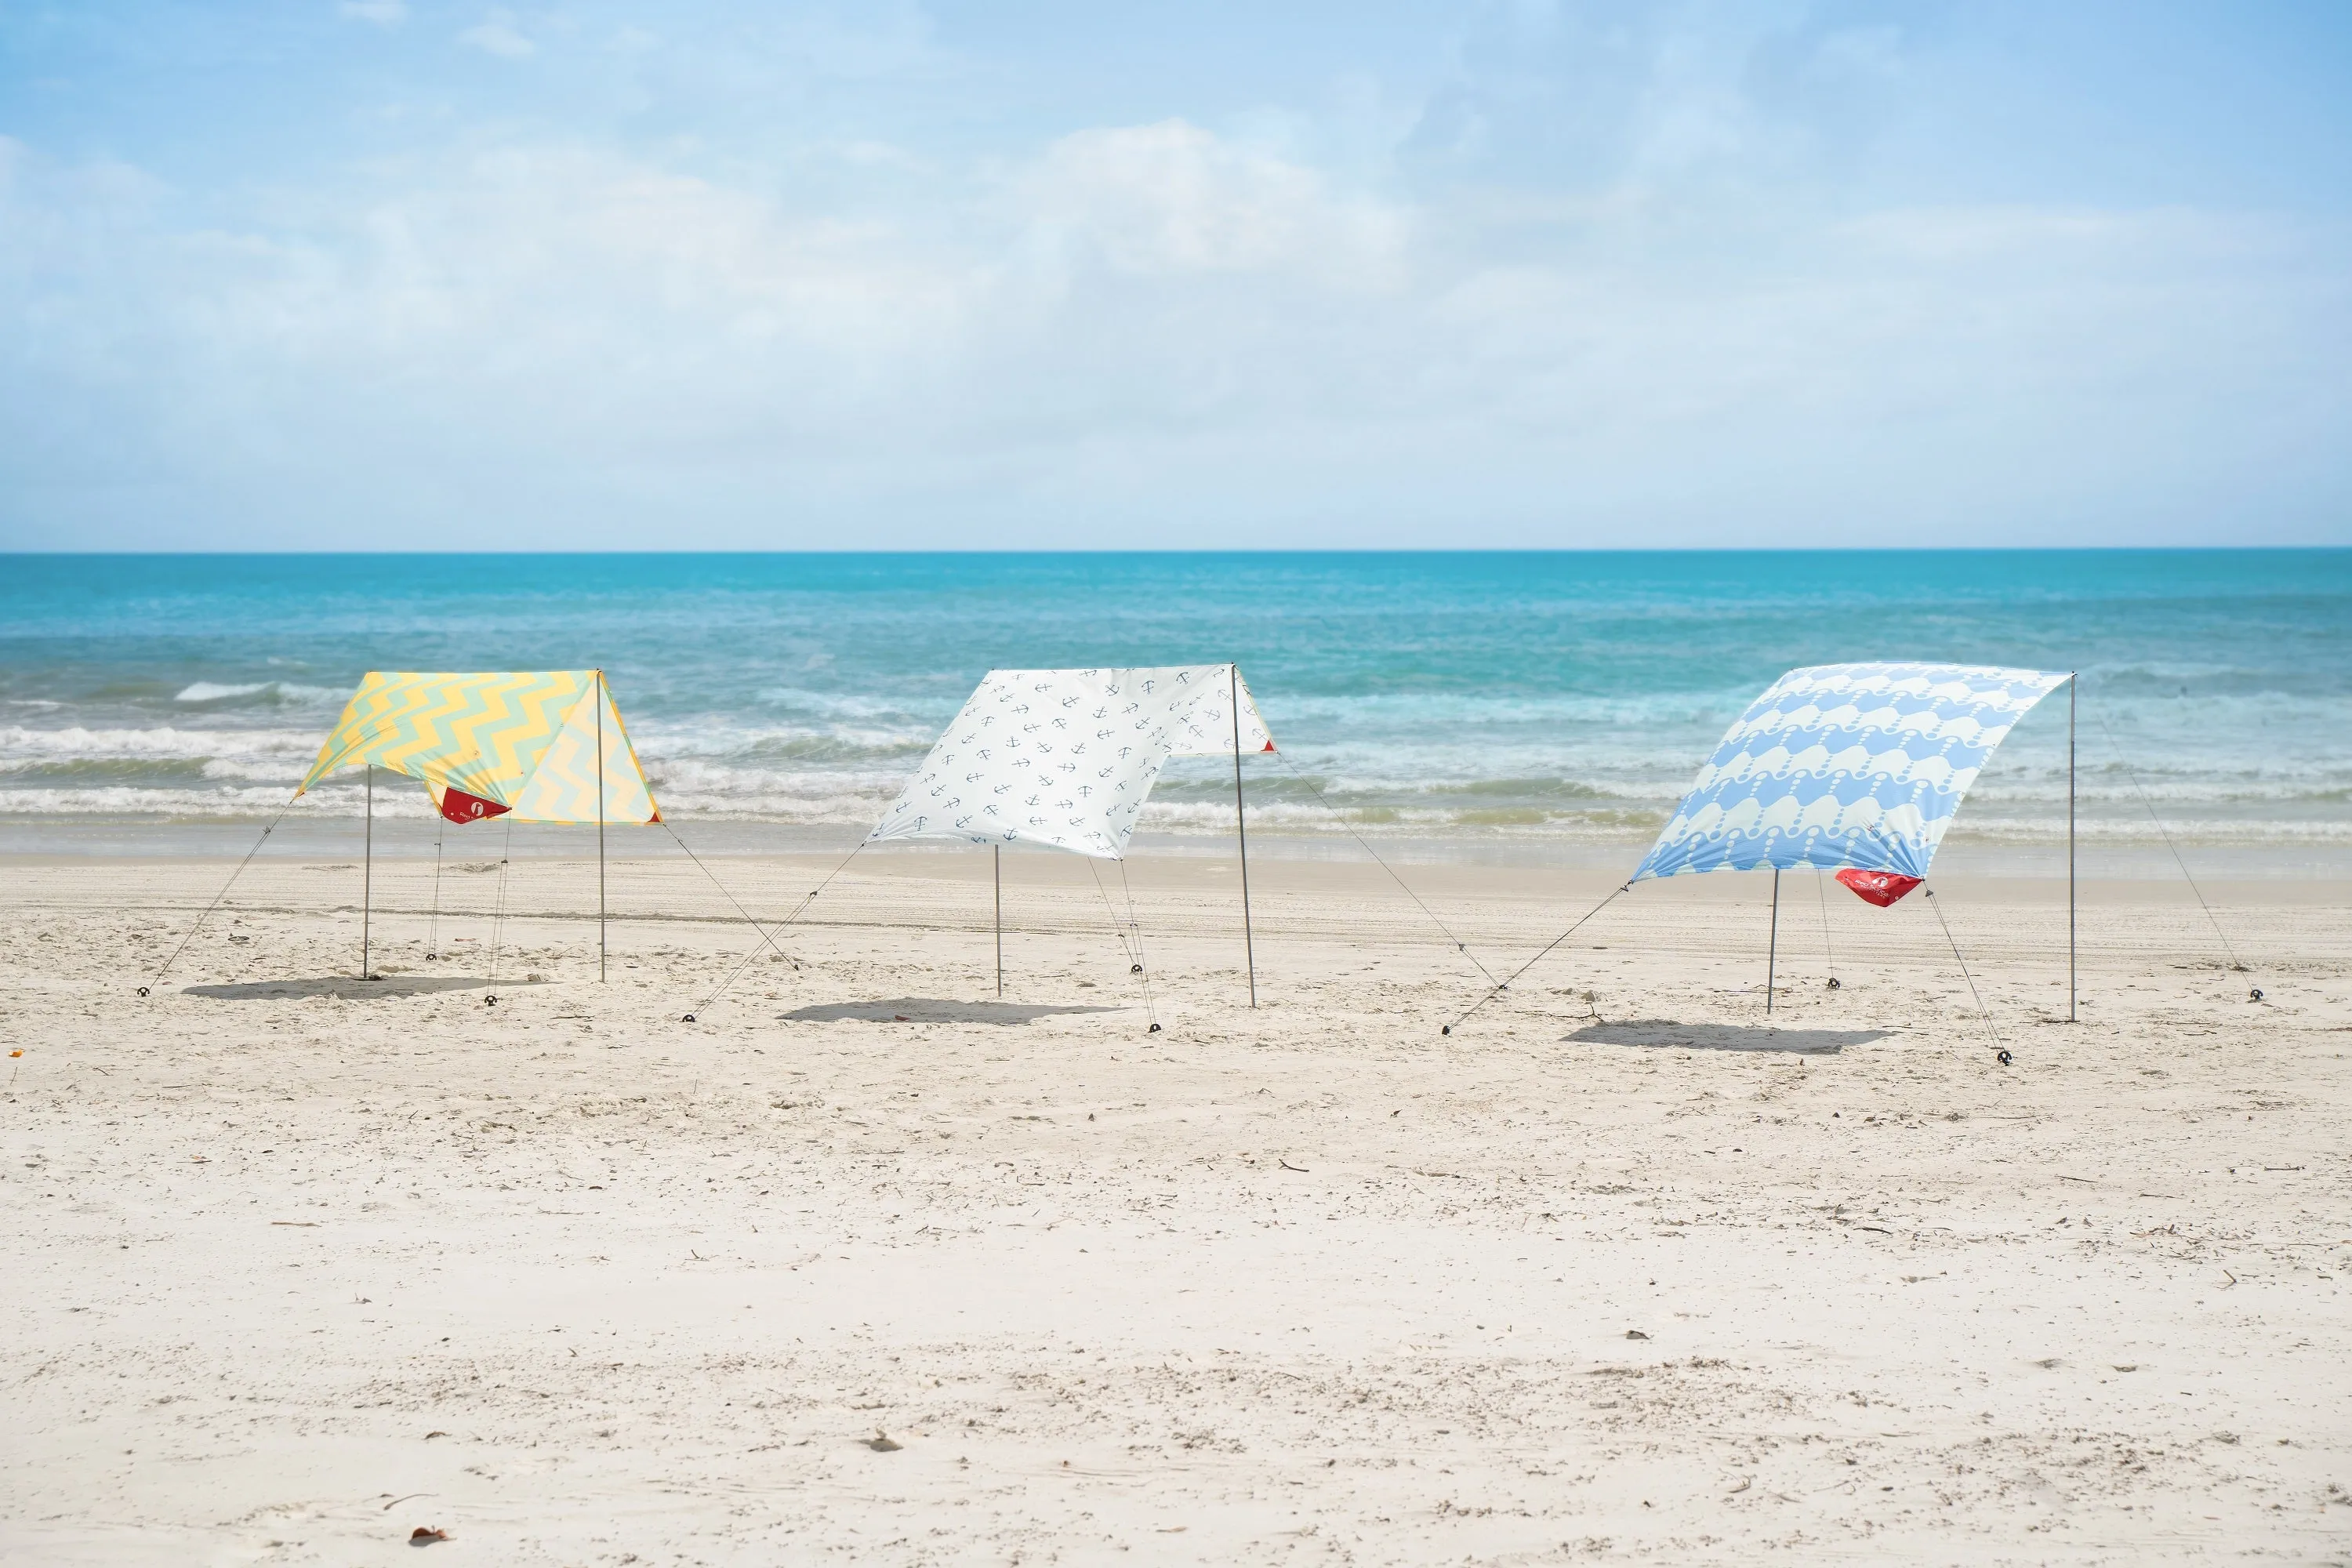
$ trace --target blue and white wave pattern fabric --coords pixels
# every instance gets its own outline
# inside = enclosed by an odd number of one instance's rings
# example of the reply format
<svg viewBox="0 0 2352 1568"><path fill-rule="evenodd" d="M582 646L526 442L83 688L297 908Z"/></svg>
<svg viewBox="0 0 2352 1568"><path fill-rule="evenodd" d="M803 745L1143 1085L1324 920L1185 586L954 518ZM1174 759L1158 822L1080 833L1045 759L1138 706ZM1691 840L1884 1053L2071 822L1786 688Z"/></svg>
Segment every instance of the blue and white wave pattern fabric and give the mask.
<svg viewBox="0 0 2352 1568"><path fill-rule="evenodd" d="M1029 843L1054 846L1096 858L1120 858L1157 776L1168 757L1275 750L1271 736L1234 666L992 671L964 705L867 839L948 838L975 843ZM1238 696L1238 740L1233 713Z"/></svg>
<svg viewBox="0 0 2352 1568"><path fill-rule="evenodd" d="M1915 663L1856 663L1793 669L1767 689L1732 726L1633 879L1724 869L1856 868L1922 879L1967 790L2017 720L2069 677L2064 672Z"/></svg>

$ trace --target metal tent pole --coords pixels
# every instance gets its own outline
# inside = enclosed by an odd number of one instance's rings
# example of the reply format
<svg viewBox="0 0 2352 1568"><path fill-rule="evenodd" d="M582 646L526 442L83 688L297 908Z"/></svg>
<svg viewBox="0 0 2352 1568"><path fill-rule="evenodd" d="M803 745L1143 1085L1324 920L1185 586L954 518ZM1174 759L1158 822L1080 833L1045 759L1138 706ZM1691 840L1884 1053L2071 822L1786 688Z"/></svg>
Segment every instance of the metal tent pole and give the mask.
<svg viewBox="0 0 2352 1568"><path fill-rule="evenodd" d="M372 893L373 763L366 765L363 815L363 897L362 918L362 960L360 977L364 981L370 977L370 955Z"/></svg>
<svg viewBox="0 0 2352 1568"><path fill-rule="evenodd" d="M1001 845L992 846L993 879L996 995L1001 1001L1003 992Z"/></svg>
<svg viewBox="0 0 2352 1568"><path fill-rule="evenodd" d="M1250 905L1246 849L1246 837L1239 728L1238 683L1238 666L1229 664L1229 697L1232 708L1236 822L1244 919L1244 929L1250 1004L1253 1010L1256 1007L1255 982L1254 931Z"/></svg>
<svg viewBox="0 0 2352 1568"><path fill-rule="evenodd" d="M1773 868L1772 904L1768 948L1768 977L1766 994L1766 1010L1769 1017L1773 1009L1773 986L1777 960L1777 929L1780 872L1777 866Z"/></svg>
<svg viewBox="0 0 2352 1568"><path fill-rule="evenodd" d="M605 761L603 723L606 695L603 672L599 668L596 673L596 759L599 913L599 983L606 979L607 957L606 932L606 885L604 764Z"/></svg>
<svg viewBox="0 0 2352 1568"><path fill-rule="evenodd" d="M2076 847L2076 715L2080 672L2070 672L2069 730L2068 863L2069 879L2069 1023L2077 1021L2077 882Z"/></svg>

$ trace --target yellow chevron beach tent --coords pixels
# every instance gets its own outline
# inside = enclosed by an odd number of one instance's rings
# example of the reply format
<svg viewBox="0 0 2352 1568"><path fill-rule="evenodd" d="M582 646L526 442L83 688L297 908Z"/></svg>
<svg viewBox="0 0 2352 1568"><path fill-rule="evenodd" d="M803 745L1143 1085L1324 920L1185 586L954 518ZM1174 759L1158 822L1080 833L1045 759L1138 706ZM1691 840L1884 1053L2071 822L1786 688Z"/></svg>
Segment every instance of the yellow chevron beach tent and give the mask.
<svg viewBox="0 0 2352 1568"><path fill-rule="evenodd" d="M362 978L373 978L369 961L372 910L373 769L379 766L424 781L441 816L457 824L499 816L516 822L595 826L598 831L599 970L603 978L606 960L604 825L660 823L660 814L600 669L527 672L370 672L365 676L297 791L298 796L332 773L360 765L370 769L362 910Z"/></svg>
<svg viewBox="0 0 2352 1568"><path fill-rule="evenodd" d="M495 817L523 823L594 826L597 837L599 979L605 976L607 916L604 829L607 824L659 825L780 957L790 957L661 816L601 669L513 672L370 672L364 677L299 784L182 941L138 993L142 998L162 982L299 798L333 773L367 769L361 977L372 981L373 773L380 767L422 781L443 818L460 825ZM438 918L439 851L436 843L435 910ZM506 861L501 858L499 907L503 911Z"/></svg>
<svg viewBox="0 0 2352 1568"><path fill-rule="evenodd" d="M371 764L422 780L444 816L459 822L510 814L514 821L559 824L653 823L661 820L641 766L600 670L520 672L371 672L363 679L303 780L298 795L339 770Z"/></svg>

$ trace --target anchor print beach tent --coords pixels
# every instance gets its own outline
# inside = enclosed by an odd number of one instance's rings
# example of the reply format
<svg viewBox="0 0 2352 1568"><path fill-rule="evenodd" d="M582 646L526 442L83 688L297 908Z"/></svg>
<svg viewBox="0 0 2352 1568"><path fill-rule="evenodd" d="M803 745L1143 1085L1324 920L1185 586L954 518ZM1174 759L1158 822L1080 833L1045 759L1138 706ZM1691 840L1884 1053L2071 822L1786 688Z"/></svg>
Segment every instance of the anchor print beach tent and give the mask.
<svg viewBox="0 0 2352 1568"><path fill-rule="evenodd" d="M996 670L987 675L866 840L942 838L982 844L1039 843L1100 858L1120 859L1154 783L1169 756L1223 755L1276 749L1246 687L1231 664L1132 668Z"/></svg>
<svg viewBox="0 0 2352 1568"><path fill-rule="evenodd" d="M1251 1005L1256 1003L1240 761L1244 752L1274 752L1275 743L1235 665L994 671L984 679L866 840L950 839L995 847L997 989L1003 991L1002 846L1026 843L1058 847L1097 859L1121 860L1152 786L1170 756L1229 755L1234 758L1237 835L1240 838L1244 924ZM1139 930L1135 968L1141 970Z"/></svg>

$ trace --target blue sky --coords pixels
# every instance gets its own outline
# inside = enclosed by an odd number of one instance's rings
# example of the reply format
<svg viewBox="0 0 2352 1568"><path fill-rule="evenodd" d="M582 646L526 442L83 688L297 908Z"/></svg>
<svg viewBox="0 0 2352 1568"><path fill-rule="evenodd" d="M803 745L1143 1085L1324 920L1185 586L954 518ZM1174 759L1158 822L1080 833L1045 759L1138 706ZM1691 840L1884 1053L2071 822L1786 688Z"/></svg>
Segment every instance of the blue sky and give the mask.
<svg viewBox="0 0 2352 1568"><path fill-rule="evenodd" d="M1166 5L440 5L423 0L0 5L0 548L1513 546L2352 542L2352 6L2334 3Z"/></svg>

